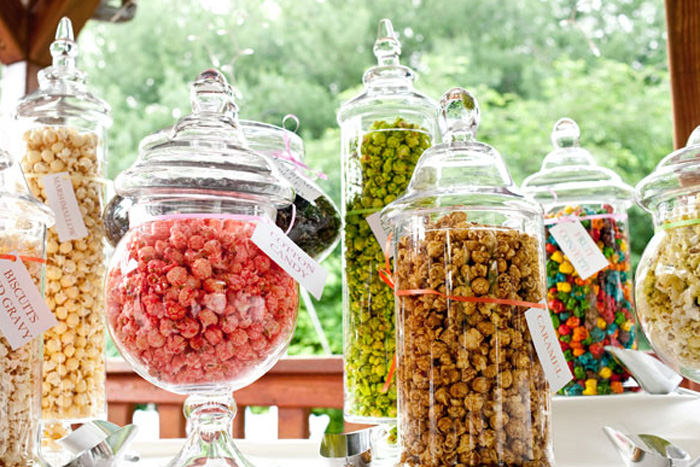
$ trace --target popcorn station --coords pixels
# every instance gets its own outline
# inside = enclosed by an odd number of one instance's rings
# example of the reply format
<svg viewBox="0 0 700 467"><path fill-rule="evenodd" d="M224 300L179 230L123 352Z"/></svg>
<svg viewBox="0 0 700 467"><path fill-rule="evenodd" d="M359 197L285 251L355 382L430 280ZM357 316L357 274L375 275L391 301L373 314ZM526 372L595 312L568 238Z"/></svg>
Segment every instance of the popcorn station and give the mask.
<svg viewBox="0 0 700 467"><path fill-rule="evenodd" d="M700 382L700 220L700 127L633 190L617 173L596 163L575 120L557 120L550 135L554 148L519 188L508 170L509 156L498 152L500 133L492 133L493 146L477 140L482 111L473 92L455 86L437 101L415 89L416 72L400 63L402 46L389 18L380 20L373 51L378 63L364 72L362 93L341 104L338 114L342 187L340 210L318 180L326 176L307 165L299 118L289 113L279 126L240 118L235 91L221 71L209 68L192 77L189 113L141 140L136 161L114 178L114 198L107 198L108 145L112 122L111 106L91 92L77 63L79 53L70 18L62 18L51 46L52 65L38 73L38 88L15 103L12 132L0 140L0 467L121 465L214 466L279 465L413 467L554 467L626 465L696 465L700 447L700 393L675 385L663 395L642 391L647 377ZM303 302L311 316L313 295L319 301L330 273L321 264L341 242L343 353L333 390L348 430L292 442L234 441L238 393L249 403L267 375L281 372ZM182 403L186 422L184 439L135 442L136 426L112 419L105 345L113 341L134 393L158 396L138 403ZM652 214L655 234L646 249L633 283L630 213L634 202ZM265 393L281 408L291 404L290 377ZM647 340L659 366L629 364ZM317 383L319 375L304 367L296 376Z"/></svg>

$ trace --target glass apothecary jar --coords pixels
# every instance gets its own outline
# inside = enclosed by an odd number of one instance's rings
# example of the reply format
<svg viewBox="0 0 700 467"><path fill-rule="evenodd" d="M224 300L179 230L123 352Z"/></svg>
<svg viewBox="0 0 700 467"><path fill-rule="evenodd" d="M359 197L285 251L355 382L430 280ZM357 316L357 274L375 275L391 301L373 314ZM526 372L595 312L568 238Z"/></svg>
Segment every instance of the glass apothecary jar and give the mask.
<svg viewBox="0 0 700 467"><path fill-rule="evenodd" d="M575 379L559 392L568 395L587 395L623 393L623 383L630 377L625 371L603 347L608 346L630 349L636 348L636 323L634 307L630 241L627 211L633 202L634 192L615 172L597 165L590 152L580 147L580 130L575 121L563 117L554 126L551 137L555 149L545 157L540 171L526 178L522 185L523 192L533 197L543 205L545 212L547 298L552 320L561 346ZM566 250L555 237L557 229L579 227L572 224L579 224L594 243L598 260L596 267L579 266L567 256Z"/></svg>
<svg viewBox="0 0 700 467"><path fill-rule="evenodd" d="M700 271L697 267L700 261L700 126L693 131L685 146L671 153L660 162L654 171L636 186L636 199L639 205L652 214L655 233L645 250L637 270L635 297L637 305L637 316L644 332L657 355L680 374L696 382L700 382Z"/></svg>
<svg viewBox="0 0 700 467"><path fill-rule="evenodd" d="M293 204L277 211L276 225L284 231L303 250L318 262L322 261L335 247L340 240L341 224L339 211L329 196L320 189L315 182L308 177L305 172L308 168L304 163L304 142L296 133L274 125L248 120L240 120L240 125L243 135L250 149L272 157L284 178L293 179L299 186ZM128 229L128 211L133 204L132 200L116 196L105 207L104 218L108 241L115 246Z"/></svg>
<svg viewBox="0 0 700 467"><path fill-rule="evenodd" d="M379 64L366 71L363 77L365 88L361 94L343 104L338 114L341 136L342 179L343 185L342 215L344 219L343 246L343 299L345 404L344 415L346 420L361 423L374 423L396 418L396 387L394 381L388 381L395 351L395 322L393 296L384 286L376 271L384 262L383 246L377 240L370 226L372 219L377 218L380 210L404 193L419 157L435 140L437 105L433 100L415 90L413 86L415 75L411 69L399 64L401 48L389 20L382 19L374 49Z"/></svg>
<svg viewBox="0 0 700 467"><path fill-rule="evenodd" d="M105 194L105 173L107 165L107 130L111 124L110 106L90 92L85 83L85 74L75 66L78 52L70 20L64 17L60 22L51 49L54 64L38 73L39 88L21 99L14 114L17 138L15 149L32 193L59 213L56 226L48 230L46 250L47 256L45 293L47 304L60 324L44 334L45 355L42 418L48 422L64 422L46 426L47 438L57 438L66 434L68 424L106 416L104 347L105 335L103 288L106 266L104 247L104 227L101 219ZM74 193L75 203L71 209L69 200Z"/></svg>
<svg viewBox="0 0 700 467"><path fill-rule="evenodd" d="M135 202L129 211L129 229L116 248L107 273L106 294L108 328L119 351L140 375L152 383L171 392L189 395L186 404L188 441L170 466L249 465L230 440L235 404L230 393L249 384L264 374L285 351L295 328L298 305L298 286L292 278L257 247L250 238L259 222L274 222L276 211L291 204L295 191L278 173L268 157L248 149L241 135L232 91L222 74L215 70L202 71L192 87L192 114L181 119L169 132L161 132L146 140L134 165L115 179L116 193Z"/></svg>
<svg viewBox="0 0 700 467"><path fill-rule="evenodd" d="M440 102L444 143L430 148L420 158L406 193L382 210L382 220L391 230L393 237L394 271L398 333L397 358L399 416L398 427L402 466L502 466L553 466L549 386L537 356L524 314L531 307L546 308L540 303L547 294L544 281L543 218L540 206L519 194L498 151L474 139L480 117L476 99L462 88L449 89Z"/></svg>
<svg viewBox="0 0 700 467"><path fill-rule="evenodd" d="M287 233L288 237L310 256L320 262L331 252L340 240L341 228L340 213L330 197L321 190L316 183L307 176L305 171L308 167L304 163L304 144L302 138L292 131L273 125L247 120L241 120L241 128L250 148L254 150L274 158L281 174L287 178L293 186L297 186L296 195L292 205L279 210L277 214L276 225Z"/></svg>
<svg viewBox="0 0 700 467"><path fill-rule="evenodd" d="M0 464L5 467L24 467L38 462L37 442L40 428L43 348L40 336L14 348L0 329ZM0 149L0 263L22 260L36 287L41 291L44 271L46 231L54 222L53 214L48 207L31 195L19 166L8 153ZM7 306L3 305L3 313L8 312ZM16 259L15 254L21 255Z"/></svg>

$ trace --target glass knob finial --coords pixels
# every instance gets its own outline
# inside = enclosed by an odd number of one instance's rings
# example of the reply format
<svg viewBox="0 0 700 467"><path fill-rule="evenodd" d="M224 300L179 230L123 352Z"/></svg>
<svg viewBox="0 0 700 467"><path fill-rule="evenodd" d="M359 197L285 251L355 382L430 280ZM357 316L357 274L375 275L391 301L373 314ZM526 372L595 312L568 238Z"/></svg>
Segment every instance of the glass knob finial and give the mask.
<svg viewBox="0 0 700 467"><path fill-rule="evenodd" d="M234 101L234 91L222 73L215 69L207 69L200 73L191 88L191 100L193 113L199 113L203 112L229 114L237 112L237 107Z"/></svg>
<svg viewBox="0 0 700 467"><path fill-rule="evenodd" d="M393 66L398 65L398 58L401 53L401 45L392 26L391 20L385 18L379 21L377 40L374 45L374 53L378 60L378 64L381 66Z"/></svg>
<svg viewBox="0 0 700 467"><path fill-rule="evenodd" d="M579 147L580 143L580 129L573 119L565 117L558 120L555 124L552 131L551 138L553 144L556 148Z"/></svg>
<svg viewBox="0 0 700 467"><path fill-rule="evenodd" d="M72 23L69 18L64 16L60 20L56 30L55 39L50 48L50 52L53 58L53 62L54 66L68 66L70 67L75 65L75 59L78 54L78 46L75 40Z"/></svg>
<svg viewBox="0 0 700 467"><path fill-rule="evenodd" d="M457 87L449 90L443 95L439 103L440 115L440 124L442 131L444 142L461 141L474 141L480 120L480 111L477 99L468 91L462 88Z"/></svg>

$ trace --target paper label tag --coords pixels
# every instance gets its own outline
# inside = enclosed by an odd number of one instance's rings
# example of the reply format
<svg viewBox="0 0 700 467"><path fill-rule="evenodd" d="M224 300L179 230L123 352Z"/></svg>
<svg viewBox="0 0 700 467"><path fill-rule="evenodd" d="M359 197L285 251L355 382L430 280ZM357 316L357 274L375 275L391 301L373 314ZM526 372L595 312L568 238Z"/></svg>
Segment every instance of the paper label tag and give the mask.
<svg viewBox="0 0 700 467"><path fill-rule="evenodd" d="M30 341L57 324L56 318L49 309L22 261L18 260L0 260L0 331L9 343L13 351ZM11 254L17 256L17 252Z"/></svg>
<svg viewBox="0 0 700 467"><path fill-rule="evenodd" d="M532 338L535 349L548 381L552 392L557 392L574 378L567 363L555 332L549 313L547 309L531 308L525 314L526 321Z"/></svg>
<svg viewBox="0 0 700 467"><path fill-rule="evenodd" d="M61 173L51 174L42 177L42 180L48 204L56 216L56 222L55 226L60 241L63 242L84 238L88 236L88 231L85 225L75 194L69 174L66 171Z"/></svg>
<svg viewBox="0 0 700 467"><path fill-rule="evenodd" d="M366 220L370 227L374 235L382 250L385 255L387 254L388 232L385 231L380 220L381 216L381 212L378 211L366 217ZM389 247L389 257L393 257L393 249Z"/></svg>
<svg viewBox="0 0 700 467"><path fill-rule="evenodd" d="M308 201L312 202L322 195L322 192L305 178L302 174L297 171L293 165L283 160L275 159L276 165L280 173L294 188L297 194Z"/></svg>
<svg viewBox="0 0 700 467"><path fill-rule="evenodd" d="M251 241L317 299L321 298L328 274L328 271L302 250L280 229L272 223L264 222L259 222L251 237Z"/></svg>
<svg viewBox="0 0 700 467"><path fill-rule="evenodd" d="M562 222L550 227L549 231L552 235L577 272L581 279L586 279L601 270L609 266L609 262L600 250L589 234L579 221L573 222Z"/></svg>

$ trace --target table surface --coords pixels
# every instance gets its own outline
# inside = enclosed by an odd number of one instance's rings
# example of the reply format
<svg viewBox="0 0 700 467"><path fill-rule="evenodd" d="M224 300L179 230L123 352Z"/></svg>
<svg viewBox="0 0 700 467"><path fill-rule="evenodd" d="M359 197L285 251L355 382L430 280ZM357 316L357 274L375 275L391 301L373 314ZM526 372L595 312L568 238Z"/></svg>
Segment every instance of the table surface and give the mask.
<svg viewBox="0 0 700 467"><path fill-rule="evenodd" d="M685 392L661 396L642 394L629 394L609 396L581 397L554 397L552 406L553 432L556 466L561 467L618 467L624 465L618 454L603 432L601 427L608 425L627 433L650 433L664 437L686 449L693 456L700 456L700 394ZM306 440L280 440L272 442L257 442L250 440L238 440L237 445L255 465L263 466L308 467L329 467L330 463L318 455L318 442ZM138 466L149 467L164 466L180 447L182 440L161 440L149 443L135 443L130 449L142 456Z"/></svg>

